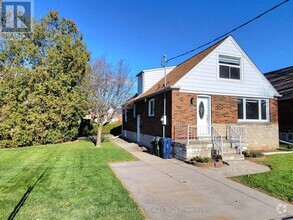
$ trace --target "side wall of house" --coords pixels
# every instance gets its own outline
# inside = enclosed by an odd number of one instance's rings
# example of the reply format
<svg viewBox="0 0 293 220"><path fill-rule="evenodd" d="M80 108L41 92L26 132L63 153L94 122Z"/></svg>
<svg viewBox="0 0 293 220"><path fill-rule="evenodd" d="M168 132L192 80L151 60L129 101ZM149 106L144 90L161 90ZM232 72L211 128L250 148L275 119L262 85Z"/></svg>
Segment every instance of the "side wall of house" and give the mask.
<svg viewBox="0 0 293 220"><path fill-rule="evenodd" d="M163 93L139 101L135 103L136 107L136 113L134 118L133 111L133 107L129 108L127 112L127 122L123 121L123 133L122 133L125 138L135 142L137 142L137 136L136 138L137 128L137 116L140 115L140 144L148 147L152 144L149 143L157 136L162 137L162 132L163 134L162 127L161 118L163 115L163 109L164 95ZM166 133L166 137L171 137L171 90L166 93L166 110L167 120ZM154 116L148 116L148 105L150 98L155 100Z"/></svg>
<svg viewBox="0 0 293 220"><path fill-rule="evenodd" d="M270 122L264 123L259 122L250 123L238 122L237 96L229 96L211 95L211 105L212 111L211 120L213 125L223 137L227 138L227 125L246 125L246 145L248 150L255 151L259 150L266 151L278 148L278 104L276 99L270 99ZM197 126L197 94L191 93L183 93L173 89L172 94L172 139L183 139L187 137L187 125ZM191 103L191 99L193 99L193 103Z"/></svg>
<svg viewBox="0 0 293 220"><path fill-rule="evenodd" d="M278 104L279 116L279 127L281 132L293 132L293 99L289 99L291 100L279 100Z"/></svg>

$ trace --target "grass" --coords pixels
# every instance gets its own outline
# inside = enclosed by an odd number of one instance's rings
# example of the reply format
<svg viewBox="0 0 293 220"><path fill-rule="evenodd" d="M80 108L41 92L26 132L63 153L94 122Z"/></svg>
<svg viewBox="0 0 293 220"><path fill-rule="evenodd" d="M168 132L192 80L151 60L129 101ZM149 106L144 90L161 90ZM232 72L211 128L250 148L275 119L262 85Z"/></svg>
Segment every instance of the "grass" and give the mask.
<svg viewBox="0 0 293 220"><path fill-rule="evenodd" d="M121 124L120 122L116 122L114 123L109 123L103 126L102 131L103 134L110 134L113 129L118 127L122 125Z"/></svg>
<svg viewBox="0 0 293 220"><path fill-rule="evenodd" d="M288 146L287 144L280 144L279 146L279 150L293 151L293 146L292 145Z"/></svg>
<svg viewBox="0 0 293 220"><path fill-rule="evenodd" d="M240 176L236 177L232 177L233 180L249 186L263 192L283 200L288 202L293 203L293 187L292 183L293 179L293 154L281 154L277 155L273 155L267 156L267 160L263 163L269 166L271 169L269 172L251 175Z"/></svg>
<svg viewBox="0 0 293 220"><path fill-rule="evenodd" d="M128 192L121 184L107 164L110 162L135 160L135 158L125 151L119 148L110 142L104 142L101 148L97 148L90 142L81 141L70 143L17 149L1 150L0 155L0 219L7 219L16 208L18 204L19 210L16 214L16 219L144 219L144 216L135 202L133 201ZM27 198L21 206L20 202L27 192Z"/></svg>

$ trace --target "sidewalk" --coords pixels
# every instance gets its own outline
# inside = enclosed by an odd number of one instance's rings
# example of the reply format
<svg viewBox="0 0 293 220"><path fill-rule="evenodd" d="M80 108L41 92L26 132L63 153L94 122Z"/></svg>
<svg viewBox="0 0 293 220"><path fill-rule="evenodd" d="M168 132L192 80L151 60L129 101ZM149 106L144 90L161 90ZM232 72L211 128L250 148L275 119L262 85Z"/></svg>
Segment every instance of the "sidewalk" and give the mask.
<svg viewBox="0 0 293 220"><path fill-rule="evenodd" d="M110 164L114 172L131 194L135 200L145 212L150 219L281 219L284 217L293 216L293 206L289 204L247 187L227 179L222 175L212 170L199 168L189 165L177 160L164 160L141 151L136 144L127 142L118 138L110 140L112 141L132 154L139 159L138 161L114 163Z"/></svg>

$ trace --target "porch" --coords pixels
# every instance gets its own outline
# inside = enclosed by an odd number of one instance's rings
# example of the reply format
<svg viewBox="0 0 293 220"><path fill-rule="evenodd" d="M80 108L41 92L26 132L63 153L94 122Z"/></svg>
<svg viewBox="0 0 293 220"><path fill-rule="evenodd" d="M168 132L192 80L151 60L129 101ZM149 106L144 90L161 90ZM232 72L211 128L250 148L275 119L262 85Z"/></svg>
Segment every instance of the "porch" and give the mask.
<svg viewBox="0 0 293 220"><path fill-rule="evenodd" d="M189 126L175 126L173 130L174 152L174 156L182 160L188 160L195 156L210 157L214 158L216 157L220 157L224 160L243 160L242 150L246 145L246 125L227 125L219 127L215 125L203 127L195 126L187 125Z"/></svg>

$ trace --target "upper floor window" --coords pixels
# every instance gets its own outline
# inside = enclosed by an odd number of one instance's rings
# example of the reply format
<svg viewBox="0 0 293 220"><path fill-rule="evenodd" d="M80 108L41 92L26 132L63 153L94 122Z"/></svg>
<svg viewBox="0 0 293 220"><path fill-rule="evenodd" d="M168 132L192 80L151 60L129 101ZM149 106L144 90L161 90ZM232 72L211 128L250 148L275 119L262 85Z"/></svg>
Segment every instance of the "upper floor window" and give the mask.
<svg viewBox="0 0 293 220"><path fill-rule="evenodd" d="M257 121L255 120L262 121L269 121L269 100L263 99L255 99L245 98L242 98L238 99L238 120L252 120Z"/></svg>
<svg viewBox="0 0 293 220"><path fill-rule="evenodd" d="M227 56L223 55L219 55L219 78L226 79L235 79L240 80L241 78L241 71L240 58Z"/></svg>
<svg viewBox="0 0 293 220"><path fill-rule="evenodd" d="M148 116L154 116L155 112L155 101L156 100L153 99L149 100L148 105Z"/></svg>

